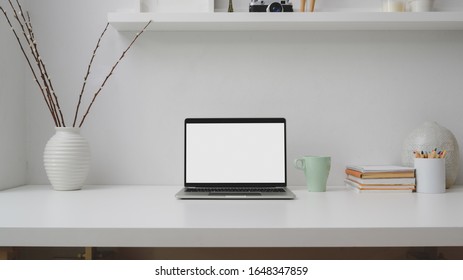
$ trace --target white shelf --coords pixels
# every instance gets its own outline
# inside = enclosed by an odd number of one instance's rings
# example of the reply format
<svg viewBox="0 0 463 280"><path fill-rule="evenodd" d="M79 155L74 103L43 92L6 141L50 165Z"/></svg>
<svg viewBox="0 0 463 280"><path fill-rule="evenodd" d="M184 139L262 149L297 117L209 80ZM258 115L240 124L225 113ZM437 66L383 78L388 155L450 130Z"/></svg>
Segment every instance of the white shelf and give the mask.
<svg viewBox="0 0 463 280"><path fill-rule="evenodd" d="M152 31L253 31L324 30L463 30L463 12L439 12L417 13L394 13L372 12L348 12L344 13L336 12L302 13L293 13L173 13L108 13L108 22L119 31L138 31L150 20L154 21L148 28Z"/></svg>

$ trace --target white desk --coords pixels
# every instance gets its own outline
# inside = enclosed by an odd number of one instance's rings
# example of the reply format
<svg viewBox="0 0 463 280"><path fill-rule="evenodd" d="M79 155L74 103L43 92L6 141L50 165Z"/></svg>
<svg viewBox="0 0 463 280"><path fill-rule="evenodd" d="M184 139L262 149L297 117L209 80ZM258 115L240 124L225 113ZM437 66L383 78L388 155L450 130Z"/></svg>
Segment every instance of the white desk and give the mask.
<svg viewBox="0 0 463 280"><path fill-rule="evenodd" d="M174 186L87 186L82 191L68 192L53 191L49 186L25 186L0 192L0 246L82 246L105 247L342 247L365 246L377 247L388 246L463 246L463 187L454 187L444 194L427 195L423 194L358 194L347 190L343 187L329 187L327 193L310 193L301 187L293 189L298 198L292 201L220 201L178 200L173 197L180 187Z"/></svg>

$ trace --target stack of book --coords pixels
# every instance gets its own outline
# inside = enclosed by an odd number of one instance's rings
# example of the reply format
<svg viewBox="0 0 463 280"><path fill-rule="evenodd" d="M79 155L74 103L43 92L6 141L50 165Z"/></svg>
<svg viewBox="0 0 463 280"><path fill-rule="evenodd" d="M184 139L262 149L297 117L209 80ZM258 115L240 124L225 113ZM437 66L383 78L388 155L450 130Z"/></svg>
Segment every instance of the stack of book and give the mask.
<svg viewBox="0 0 463 280"><path fill-rule="evenodd" d="M410 167L387 165L354 165L352 166L347 166L345 172L347 176L345 180L346 185L348 188L358 192L414 192L416 184L415 179L415 169Z"/></svg>

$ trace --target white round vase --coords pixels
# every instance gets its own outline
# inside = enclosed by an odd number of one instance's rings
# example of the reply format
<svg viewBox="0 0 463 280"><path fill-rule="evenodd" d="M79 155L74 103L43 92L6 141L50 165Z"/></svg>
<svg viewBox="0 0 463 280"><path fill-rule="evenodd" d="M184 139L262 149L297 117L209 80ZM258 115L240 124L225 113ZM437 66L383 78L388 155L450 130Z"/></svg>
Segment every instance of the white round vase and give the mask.
<svg viewBox="0 0 463 280"><path fill-rule="evenodd" d="M60 190L64 191L69 190L77 190L81 189L87 177L90 165L90 148L86 139L80 135L80 129L75 127L56 127L56 133L50 138L45 147L44 154L44 166L49 180L52 186L56 190Z"/></svg>
<svg viewBox="0 0 463 280"><path fill-rule="evenodd" d="M454 184L459 171L459 161L460 159L458 142L452 132L446 128L441 126L435 122L426 122L411 132L405 140L403 144L402 157L402 164L406 166L413 167L414 165L414 151L425 151L430 152L435 149L442 150L446 150L447 154L445 158L446 186L448 188Z"/></svg>

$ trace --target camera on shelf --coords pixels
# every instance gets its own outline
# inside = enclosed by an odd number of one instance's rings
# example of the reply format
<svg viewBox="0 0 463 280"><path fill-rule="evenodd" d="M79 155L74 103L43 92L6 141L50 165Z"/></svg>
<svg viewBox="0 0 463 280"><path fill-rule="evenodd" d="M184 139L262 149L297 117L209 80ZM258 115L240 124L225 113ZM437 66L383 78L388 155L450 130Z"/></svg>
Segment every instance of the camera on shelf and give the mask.
<svg viewBox="0 0 463 280"><path fill-rule="evenodd" d="M291 2L291 0L282 0L278 1L266 0L251 0L251 1L249 5L249 12L293 12L293 6Z"/></svg>

